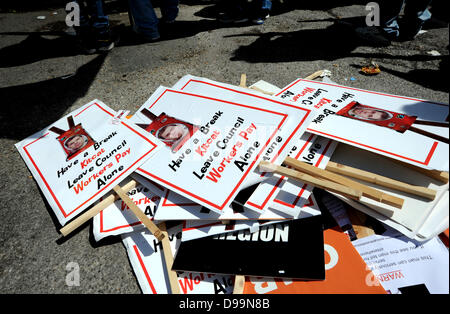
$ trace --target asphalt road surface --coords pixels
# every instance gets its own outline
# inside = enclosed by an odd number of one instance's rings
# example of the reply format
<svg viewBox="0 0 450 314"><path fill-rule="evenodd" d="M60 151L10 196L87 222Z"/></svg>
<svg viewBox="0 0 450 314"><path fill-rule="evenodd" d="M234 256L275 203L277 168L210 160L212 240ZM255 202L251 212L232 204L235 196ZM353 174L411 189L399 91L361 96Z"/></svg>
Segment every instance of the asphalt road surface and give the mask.
<svg viewBox="0 0 450 314"><path fill-rule="evenodd" d="M224 25L216 22L217 6L213 1L182 1L178 21L162 41L138 45L130 36L130 27L126 7L116 1L107 1L111 22L123 34L120 43L107 55L84 55L77 48L65 24L64 1L55 1L45 6L35 2L33 7L20 7L8 6L0 11L0 198L0 293L141 293L120 239L112 239L96 244L91 235L91 223L86 224L65 241L60 241L59 225L14 144L36 132L93 99L99 99L114 109L127 109L134 113L160 85L171 86L182 76L189 74L238 85L241 73L246 73L249 85L259 80L264 80L280 87L323 68L330 70L334 81L342 85L448 103L448 49L449 41L448 22L442 15L442 9L435 9L433 19L425 25L425 32L412 41L393 44L387 47L375 47L358 39L352 29L365 23L365 1L307 1L294 7L275 3L274 13L263 25ZM66 285L67 264L77 262L80 268L80 286ZM383 72L376 76L365 76L359 72L361 65L372 60L379 64Z"/></svg>

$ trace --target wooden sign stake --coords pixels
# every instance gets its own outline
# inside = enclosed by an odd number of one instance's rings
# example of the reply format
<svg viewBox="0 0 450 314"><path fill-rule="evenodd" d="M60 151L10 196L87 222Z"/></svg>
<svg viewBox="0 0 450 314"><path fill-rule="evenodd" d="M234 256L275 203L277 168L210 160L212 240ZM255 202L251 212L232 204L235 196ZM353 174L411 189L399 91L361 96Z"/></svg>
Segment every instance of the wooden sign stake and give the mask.
<svg viewBox="0 0 450 314"><path fill-rule="evenodd" d="M163 251L166 267L168 274L171 291L172 294L180 294L180 291L178 283L178 279L176 271L172 271L172 267L174 259L172 251L170 245L169 237L166 228L165 223L160 223L159 227L165 237L162 240Z"/></svg>
<svg viewBox="0 0 450 314"><path fill-rule="evenodd" d="M92 218L99 213L104 209L116 201L120 197L114 193L113 192L96 205L89 209L62 228L60 231L63 236L68 236L72 232ZM122 191L123 189L126 193L136 187L137 183L135 180L131 180L123 186Z"/></svg>
<svg viewBox="0 0 450 314"><path fill-rule="evenodd" d="M235 278L233 293L234 294L243 294L245 282L245 276L243 275L236 275Z"/></svg>
<svg viewBox="0 0 450 314"><path fill-rule="evenodd" d="M361 191L364 196L379 202L401 209L405 200L382 192L378 190L342 176L332 172L318 168L313 166L297 160L290 157L287 157L283 163L295 169L303 172L313 176L317 176L323 179L332 181Z"/></svg>
<svg viewBox="0 0 450 314"><path fill-rule="evenodd" d="M337 183L324 180L320 179L314 177L286 167L278 166L266 161L261 161L259 165L260 171L267 172L273 172L281 175L287 177L298 180L316 187L331 191L352 199L359 201L362 195L362 192Z"/></svg>
<svg viewBox="0 0 450 314"><path fill-rule="evenodd" d="M340 174L372 183L385 187L400 191L419 196L426 198L430 200L434 200L436 196L437 191L424 187L411 185L403 182L392 179L379 175L369 172L347 166L329 161L325 169L331 172Z"/></svg>
<svg viewBox="0 0 450 314"><path fill-rule="evenodd" d="M114 191L130 209L136 216L146 227L160 242L165 236L152 220L147 217L139 208L134 202L131 198L129 198L125 191L118 185L113 188Z"/></svg>

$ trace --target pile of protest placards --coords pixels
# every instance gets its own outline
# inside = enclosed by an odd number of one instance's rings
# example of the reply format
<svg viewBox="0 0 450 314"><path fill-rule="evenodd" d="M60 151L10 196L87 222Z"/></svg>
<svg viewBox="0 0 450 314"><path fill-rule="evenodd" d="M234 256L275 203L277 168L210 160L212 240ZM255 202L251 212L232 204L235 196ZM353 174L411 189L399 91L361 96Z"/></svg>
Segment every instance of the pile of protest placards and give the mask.
<svg viewBox="0 0 450 314"><path fill-rule="evenodd" d="M355 221L357 215L363 215L389 230L391 238L383 238L391 253L399 250L412 254L411 261L442 260L448 264L448 250L442 247L438 235L448 229L448 105L433 102L340 86L328 80L321 82L299 78L282 90L262 80L248 89L243 82L240 87L186 75L171 88L159 87L135 113L127 117L127 111L116 112L97 99L92 101L41 131L20 142L16 146L62 226L61 233L66 236L92 218L95 241L111 236L121 237L142 291L149 294L182 293L367 293L406 292L405 287L426 283L421 278L394 286L386 285L390 278L400 279L405 276L399 269L384 273L383 255L371 254L381 249L366 246L375 234L363 239ZM427 291L439 293L448 289L448 280L442 286L427 283ZM409 244L392 242L394 232Z"/></svg>

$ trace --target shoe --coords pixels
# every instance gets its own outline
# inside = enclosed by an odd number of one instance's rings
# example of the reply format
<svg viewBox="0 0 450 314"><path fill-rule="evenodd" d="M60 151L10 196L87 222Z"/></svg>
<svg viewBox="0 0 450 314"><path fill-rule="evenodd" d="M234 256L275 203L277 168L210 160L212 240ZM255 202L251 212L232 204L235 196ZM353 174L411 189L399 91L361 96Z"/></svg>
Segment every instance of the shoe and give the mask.
<svg viewBox="0 0 450 314"><path fill-rule="evenodd" d="M101 33L97 34L96 39L96 45L97 51L102 52L108 52L112 50L115 46L115 44L118 40L115 38L110 30L108 30Z"/></svg>
<svg viewBox="0 0 450 314"><path fill-rule="evenodd" d="M265 20L271 16L268 14L263 17L256 17L252 19L252 23L256 25L260 25L264 24Z"/></svg>
<svg viewBox="0 0 450 314"><path fill-rule="evenodd" d="M256 19L252 19L252 23L256 25L260 25L264 24L265 20L266 19L260 18L254 18Z"/></svg>

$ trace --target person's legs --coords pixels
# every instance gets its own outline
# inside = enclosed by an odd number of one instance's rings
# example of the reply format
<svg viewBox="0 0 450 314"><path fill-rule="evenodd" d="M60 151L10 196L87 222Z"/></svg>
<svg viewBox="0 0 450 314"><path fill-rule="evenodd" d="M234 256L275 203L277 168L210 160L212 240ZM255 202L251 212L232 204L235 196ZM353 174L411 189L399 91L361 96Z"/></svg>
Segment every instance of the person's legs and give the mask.
<svg viewBox="0 0 450 314"><path fill-rule="evenodd" d="M400 33L400 28L398 19L401 11L404 4L405 0L382 0L380 7L380 17L381 27L383 31L387 34L390 39L395 39L399 37Z"/></svg>
<svg viewBox="0 0 450 314"><path fill-rule="evenodd" d="M407 0L406 3L404 14L403 24L401 28L401 36L405 39L413 39L423 27L423 24L431 18L431 13L428 9L429 5L431 4L432 0Z"/></svg>
<svg viewBox="0 0 450 314"><path fill-rule="evenodd" d="M91 25L96 32L97 33L104 33L109 31L109 19L107 15L105 15L103 8L103 0L95 0L93 1L88 1L89 10L89 14L91 17Z"/></svg>
<svg viewBox="0 0 450 314"><path fill-rule="evenodd" d="M160 38L160 35L158 29L158 19L150 0L129 0L129 5L132 16L134 23L134 31L142 35L145 39L150 40L156 40Z"/></svg>
<svg viewBox="0 0 450 314"><path fill-rule="evenodd" d="M80 8L80 27L75 27L77 34L86 53L94 53L97 49L101 51L110 51L114 46L110 29L109 20L108 16L104 13L103 6L103 0L87 0L86 3L78 1Z"/></svg>
<svg viewBox="0 0 450 314"><path fill-rule="evenodd" d="M163 0L161 5L161 9L162 21L166 23L170 23L173 22L177 18L179 11L178 4L179 6L179 0Z"/></svg>
<svg viewBox="0 0 450 314"><path fill-rule="evenodd" d="M252 17L252 22L256 24L263 24L265 19L267 18L272 8L272 2L269 0L254 0L252 4L252 12L251 19Z"/></svg>

